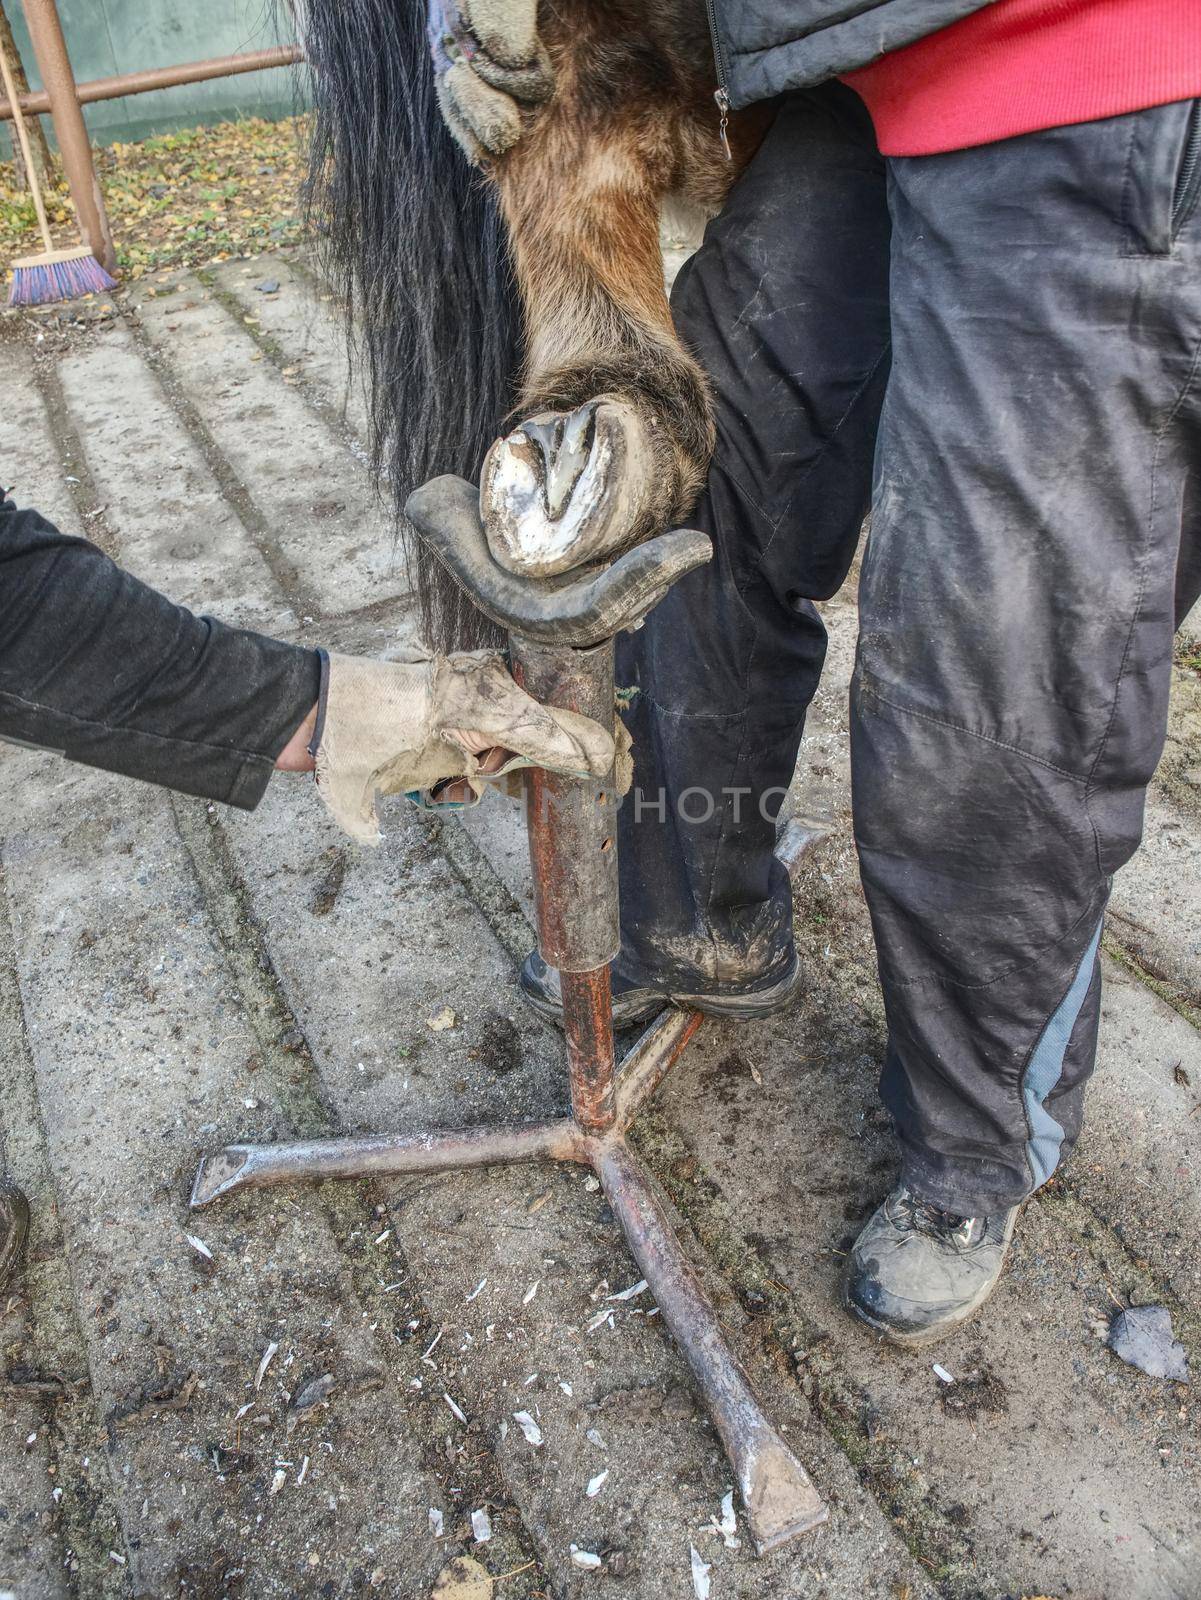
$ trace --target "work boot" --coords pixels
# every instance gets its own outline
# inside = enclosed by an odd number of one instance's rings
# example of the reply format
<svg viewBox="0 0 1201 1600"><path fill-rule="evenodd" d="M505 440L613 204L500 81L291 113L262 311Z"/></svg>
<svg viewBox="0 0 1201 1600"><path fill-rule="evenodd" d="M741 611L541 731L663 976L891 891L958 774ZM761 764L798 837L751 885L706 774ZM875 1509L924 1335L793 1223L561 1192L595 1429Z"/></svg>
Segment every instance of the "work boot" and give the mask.
<svg viewBox="0 0 1201 1600"><path fill-rule="evenodd" d="M0 1289L4 1288L18 1263L26 1241L29 1223L29 1206L24 1194L7 1179L0 1179Z"/></svg>
<svg viewBox="0 0 1201 1600"><path fill-rule="evenodd" d="M966 1217L939 1210L899 1186L892 1191L863 1228L851 1252L844 1283L844 1303L852 1313L899 1345L918 1345L931 1341L972 1317L997 1283L1014 1229L1019 1206L985 1217Z"/></svg>
<svg viewBox="0 0 1201 1600"><path fill-rule="evenodd" d="M794 951L784 975L757 989L702 993L677 992L665 986L635 985L615 973L612 982L613 1028L620 1029L651 1019L669 1005L731 1020L749 1020L768 1016L789 1006L799 993L801 978L800 963ZM563 1005L559 971L546 963L535 949L522 964L518 982L523 997L539 1015L559 1027L563 1027Z"/></svg>

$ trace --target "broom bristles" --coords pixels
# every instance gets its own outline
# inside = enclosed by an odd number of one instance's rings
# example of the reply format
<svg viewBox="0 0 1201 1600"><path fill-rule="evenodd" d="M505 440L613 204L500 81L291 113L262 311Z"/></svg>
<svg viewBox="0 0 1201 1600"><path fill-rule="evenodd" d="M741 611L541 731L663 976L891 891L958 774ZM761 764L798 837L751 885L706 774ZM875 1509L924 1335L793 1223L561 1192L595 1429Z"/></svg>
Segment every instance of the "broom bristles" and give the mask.
<svg viewBox="0 0 1201 1600"><path fill-rule="evenodd" d="M13 263L9 300L9 306L34 305L74 298L111 289L116 286L116 282L90 253L82 251L62 259L42 260L31 258L22 263Z"/></svg>

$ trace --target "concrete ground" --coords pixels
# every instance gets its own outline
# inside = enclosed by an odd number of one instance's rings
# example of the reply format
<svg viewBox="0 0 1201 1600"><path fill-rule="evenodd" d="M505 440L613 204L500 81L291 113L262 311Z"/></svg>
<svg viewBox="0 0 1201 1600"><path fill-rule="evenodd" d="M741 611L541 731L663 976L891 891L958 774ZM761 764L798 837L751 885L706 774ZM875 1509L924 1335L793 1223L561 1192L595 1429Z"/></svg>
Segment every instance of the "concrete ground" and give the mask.
<svg viewBox="0 0 1201 1600"><path fill-rule="evenodd" d="M0 1309L5 1371L0 1419L0 1591L26 1597L430 1595L686 1597L694 1593L690 1547L708 1564L713 1600L1197 1599L1201 1594L1201 1410L1194 1391L1121 1365L1103 1343L1116 1304L1165 1304L1198 1372L1201 1333L1201 682L1179 672L1168 752L1149 801L1147 845L1118 881L1108 930L1103 1040L1085 1138L1071 1163L1026 1212L1003 1284L981 1317L926 1355L889 1350L837 1309L836 1286L847 1243L891 1182L895 1152L875 1095L883 1022L849 833L845 716L856 612L849 590L825 607L834 646L796 777L796 808L830 826L799 883L797 926L808 978L804 1001L782 1020L705 1028L637 1130L735 1343L833 1510L827 1527L761 1562L714 1531L730 1474L685 1369L646 1296L610 1300L639 1276L595 1184L577 1171L543 1168L253 1193L192 1217L186 1201L198 1155L230 1139L522 1118L564 1107L561 1043L517 1003L513 965L530 945L528 872L515 814L494 800L466 821L431 822L393 801L381 850L359 851L335 832L306 779L276 779L255 814L234 813L7 746L0 749L0 1110L7 1167L29 1192L35 1216L28 1265ZM379 653L414 635L404 564L362 466L362 417L323 294L300 260L279 255L142 287L109 311L8 319L0 332L0 462L16 493L184 602L301 640ZM488 1511L491 1539L474 1540L471 1513ZM536 1418L542 1443L530 1444L514 1413ZM601 1556L599 1571L573 1563L572 1547Z"/></svg>

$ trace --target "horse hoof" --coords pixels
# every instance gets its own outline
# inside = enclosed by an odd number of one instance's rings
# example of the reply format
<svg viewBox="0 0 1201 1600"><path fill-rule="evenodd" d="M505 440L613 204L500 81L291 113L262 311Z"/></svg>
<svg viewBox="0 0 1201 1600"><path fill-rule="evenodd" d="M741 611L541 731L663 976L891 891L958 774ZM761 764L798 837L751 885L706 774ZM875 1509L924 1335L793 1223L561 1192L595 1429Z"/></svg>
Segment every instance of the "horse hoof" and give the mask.
<svg viewBox="0 0 1201 1600"><path fill-rule="evenodd" d="M655 492L654 465L644 420L629 402L601 398L569 412L543 412L525 421L490 448L481 477L481 512L492 554L506 569L529 576L546 577L610 557L645 533Z"/></svg>

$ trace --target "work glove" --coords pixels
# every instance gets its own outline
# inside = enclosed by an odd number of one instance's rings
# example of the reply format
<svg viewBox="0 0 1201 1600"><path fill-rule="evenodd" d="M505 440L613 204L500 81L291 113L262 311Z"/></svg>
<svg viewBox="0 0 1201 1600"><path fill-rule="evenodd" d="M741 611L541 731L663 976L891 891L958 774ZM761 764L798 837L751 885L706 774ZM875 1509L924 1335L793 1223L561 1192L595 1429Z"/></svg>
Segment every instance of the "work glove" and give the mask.
<svg viewBox="0 0 1201 1600"><path fill-rule="evenodd" d="M520 138L524 129L523 107L534 107L549 99L554 87L553 69L537 34L537 0L428 0L428 27L439 105L448 128L474 165L507 152Z"/></svg>
<svg viewBox="0 0 1201 1600"><path fill-rule="evenodd" d="M422 805L433 803L435 791L460 778L476 804L485 786L530 765L580 779L604 780L615 763L614 733L582 714L540 705L514 682L498 653L483 651L436 656L412 649L398 660L382 661L330 654L324 678L313 745L317 789L339 825L354 838L370 845L380 841L375 795L405 793ZM484 770L482 759L497 749L506 755L496 770Z"/></svg>

